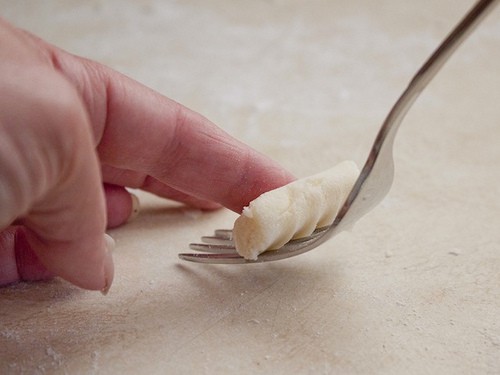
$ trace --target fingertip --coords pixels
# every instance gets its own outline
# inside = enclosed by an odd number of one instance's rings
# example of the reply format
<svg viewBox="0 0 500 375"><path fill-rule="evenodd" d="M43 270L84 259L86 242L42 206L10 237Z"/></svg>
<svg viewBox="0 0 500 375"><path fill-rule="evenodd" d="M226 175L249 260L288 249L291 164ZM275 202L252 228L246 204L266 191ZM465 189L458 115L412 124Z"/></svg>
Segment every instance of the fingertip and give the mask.
<svg viewBox="0 0 500 375"><path fill-rule="evenodd" d="M82 238L69 242L65 242L41 240L36 234L28 229L26 229L26 237L31 248L45 268L52 274L61 278L81 288L89 290L100 291L104 294L108 292L112 284L114 277L114 265L112 253L115 245L113 240L109 235L104 234L99 237L91 238Z"/></svg>
<svg viewBox="0 0 500 375"><path fill-rule="evenodd" d="M139 215L140 209L140 203L139 199L136 195L129 192L124 187L110 184L104 184L104 188L106 200L107 222L107 228L115 228L133 220Z"/></svg>

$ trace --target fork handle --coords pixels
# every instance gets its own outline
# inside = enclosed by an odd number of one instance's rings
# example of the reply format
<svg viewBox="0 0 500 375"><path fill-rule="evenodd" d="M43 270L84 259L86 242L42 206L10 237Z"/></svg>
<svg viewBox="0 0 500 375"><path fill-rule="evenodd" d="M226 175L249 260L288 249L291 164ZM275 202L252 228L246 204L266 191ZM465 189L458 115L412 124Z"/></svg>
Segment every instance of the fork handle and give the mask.
<svg viewBox="0 0 500 375"><path fill-rule="evenodd" d="M386 142L384 146L388 149L392 149L392 143L396 133L403 119L414 102L454 52L471 33L490 11L498 4L499 0L479 0L448 35L417 72L411 80L406 89L396 102L386 118L377 136L373 149L377 148L378 144L380 149L385 138L390 137Z"/></svg>
<svg viewBox="0 0 500 375"><path fill-rule="evenodd" d="M448 35L417 72L414 76L405 90L394 105L384 121L360 175L344 205L335 220L334 231L337 232L346 227L350 227L358 218L365 214L378 204L387 194L392 184L394 164L392 154L394 138L403 119L412 105L424 89L454 52L475 28L500 0L479 0ZM377 184L383 189L372 189L365 183L374 177L372 171L376 167L380 175L375 178L388 180L392 182L385 185ZM382 164L386 167L377 168L377 164ZM362 200L366 202L362 204L355 204ZM360 193L363 197L357 197Z"/></svg>
<svg viewBox="0 0 500 375"><path fill-rule="evenodd" d="M475 28L498 3L498 0L479 0L474 6L463 18L460 22L449 34L441 44L427 60L416 74L410 83L407 91L412 90L423 90L441 68L448 59L466 38L473 32Z"/></svg>

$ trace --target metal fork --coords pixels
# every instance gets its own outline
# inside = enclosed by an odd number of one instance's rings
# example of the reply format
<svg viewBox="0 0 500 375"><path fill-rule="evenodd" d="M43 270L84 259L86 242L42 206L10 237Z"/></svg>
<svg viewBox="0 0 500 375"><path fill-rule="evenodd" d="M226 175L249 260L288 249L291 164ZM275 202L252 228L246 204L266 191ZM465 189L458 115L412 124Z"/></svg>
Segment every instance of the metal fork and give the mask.
<svg viewBox="0 0 500 375"><path fill-rule="evenodd" d="M377 136L364 166L346 201L333 222L330 226L318 229L311 235L300 239L292 240L279 249L266 251L258 256L257 260L246 260L237 253L232 238L232 230L216 230L214 236L201 238L203 243L190 244L190 248L204 253L179 253L179 258L184 260L202 263L225 264L257 263L285 259L310 251L326 241L339 232L351 226L380 202L390 190L394 177L393 144L398 129L404 117L416 99L456 49L466 38L480 22L488 12L492 10L499 0L481 0L476 3L427 60L413 78L406 89L394 105L385 120Z"/></svg>

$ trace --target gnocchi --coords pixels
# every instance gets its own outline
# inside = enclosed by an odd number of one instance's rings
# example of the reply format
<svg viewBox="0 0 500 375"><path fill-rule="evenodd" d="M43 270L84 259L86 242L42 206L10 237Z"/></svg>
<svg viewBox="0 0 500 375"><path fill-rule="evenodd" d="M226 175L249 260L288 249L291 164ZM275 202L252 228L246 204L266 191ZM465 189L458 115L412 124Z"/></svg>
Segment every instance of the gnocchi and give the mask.
<svg viewBox="0 0 500 375"><path fill-rule="evenodd" d="M237 252L246 259L255 260L259 254L265 251L279 248L292 239L309 236L316 228L328 226L332 223L351 190L359 174L359 169L353 161L345 161L332 168L312 176L300 179L284 186L265 193L254 200L246 207L234 223L233 236Z"/></svg>

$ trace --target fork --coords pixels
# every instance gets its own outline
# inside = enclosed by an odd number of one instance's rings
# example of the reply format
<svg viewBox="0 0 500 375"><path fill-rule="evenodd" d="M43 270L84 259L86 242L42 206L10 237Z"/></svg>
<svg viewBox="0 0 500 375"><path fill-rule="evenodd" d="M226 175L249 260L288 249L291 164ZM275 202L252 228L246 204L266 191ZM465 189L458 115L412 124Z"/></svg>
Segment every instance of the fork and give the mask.
<svg viewBox="0 0 500 375"><path fill-rule="evenodd" d="M354 223L377 205L388 194L394 178L393 144L398 129L404 117L420 94L458 47L481 21L488 12L492 10L499 0L479 0L470 10L432 54L414 76L405 90L394 105L380 128L366 162L359 176L345 202L334 221L330 226L315 230L310 236L290 241L280 248L275 250L269 250L260 254L256 260L247 260L240 256L236 251L232 237L232 230L216 230L213 236L202 237L202 243L192 243L188 247L201 253L179 253L179 259L201 263L228 264L260 263L290 258L309 251L317 247L341 231L350 228Z"/></svg>

